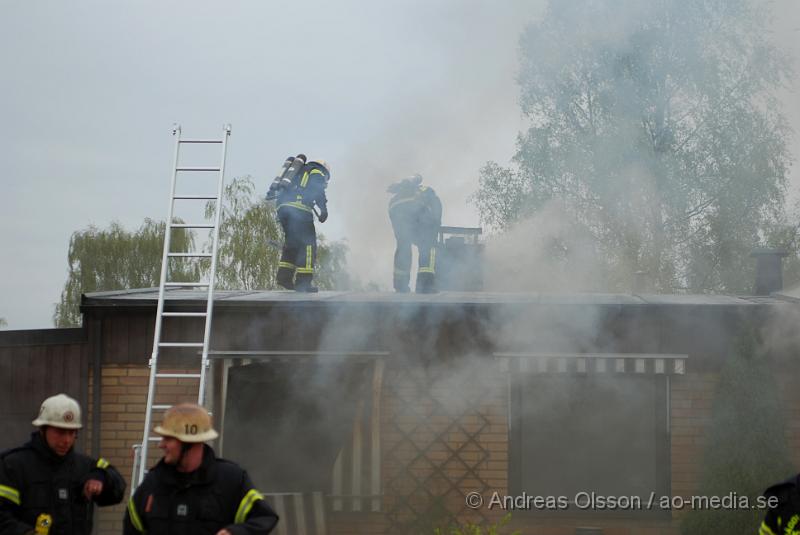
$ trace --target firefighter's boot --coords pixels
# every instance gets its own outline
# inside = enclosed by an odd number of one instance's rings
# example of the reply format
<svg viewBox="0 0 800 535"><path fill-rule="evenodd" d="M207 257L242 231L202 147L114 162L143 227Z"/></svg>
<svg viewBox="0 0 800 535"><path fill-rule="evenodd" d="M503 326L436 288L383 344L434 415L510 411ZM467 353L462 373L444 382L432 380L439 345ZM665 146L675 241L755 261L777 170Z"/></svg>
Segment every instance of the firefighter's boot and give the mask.
<svg viewBox="0 0 800 535"><path fill-rule="evenodd" d="M298 273L296 277L296 281L294 287L295 291L300 292L315 293L319 291L318 288L312 285L312 281L313 275L306 273Z"/></svg>
<svg viewBox="0 0 800 535"><path fill-rule="evenodd" d="M286 266L280 266L277 272L276 278L277 284L284 288L288 290L292 290L296 287L293 280L294 276L294 268L284 267Z"/></svg>
<svg viewBox="0 0 800 535"><path fill-rule="evenodd" d="M427 294L432 294L438 292L435 285L435 277L433 273L427 272L421 272L417 274L416 286L415 289L416 293Z"/></svg>
<svg viewBox="0 0 800 535"><path fill-rule="evenodd" d="M408 274L395 274L393 280L393 287L397 293L410 293Z"/></svg>

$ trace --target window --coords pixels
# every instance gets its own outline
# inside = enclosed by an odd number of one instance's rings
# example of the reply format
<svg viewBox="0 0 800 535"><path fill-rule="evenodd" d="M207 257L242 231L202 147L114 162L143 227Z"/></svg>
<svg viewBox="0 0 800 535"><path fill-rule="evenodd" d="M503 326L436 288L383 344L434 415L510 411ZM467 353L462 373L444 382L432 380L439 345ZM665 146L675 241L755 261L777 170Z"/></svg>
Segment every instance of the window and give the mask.
<svg viewBox="0 0 800 535"><path fill-rule="evenodd" d="M571 502L578 492L594 492L598 495L620 497L640 496L645 505L653 492L658 496L669 494L669 438L667 426L667 376L654 374L596 373L579 374L567 373L511 374L517 378L511 389L510 491L515 495L525 493L530 496L566 496ZM625 510L623 514L641 514Z"/></svg>

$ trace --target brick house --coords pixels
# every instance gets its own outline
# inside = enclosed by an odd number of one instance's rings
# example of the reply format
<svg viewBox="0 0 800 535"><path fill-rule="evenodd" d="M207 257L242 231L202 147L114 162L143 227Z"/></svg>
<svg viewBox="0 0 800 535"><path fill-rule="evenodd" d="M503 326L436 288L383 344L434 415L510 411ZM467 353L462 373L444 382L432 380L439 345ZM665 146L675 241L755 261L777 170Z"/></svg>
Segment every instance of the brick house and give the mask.
<svg viewBox="0 0 800 535"><path fill-rule="evenodd" d="M217 450L244 465L282 514L282 533L376 534L381 533L433 533L433 526L450 518L496 521L506 512L495 504L504 496L567 497L568 504L529 503L528 510L514 510L512 524L527 534L603 533L607 534L676 533L680 514L661 511L605 510L587 506L592 494L621 497L690 496L696 492L706 433L720 366L733 352L742 321L779 332L785 319L799 313L792 292L763 297L630 295L610 294L555 295L448 292L430 296L323 292L314 296L277 292L217 292L212 343L214 351L209 387L215 419L224 432ZM157 291L150 289L84 295L82 329L4 332L0 337L0 370L9 381L0 419L11 424L0 445L5 448L23 440L41 398L61 389L79 398L86 408L87 432L81 435L83 449L103 453L129 478L131 471L131 445L141 440ZM800 395L795 387L800 368L782 366L779 360L797 349L785 332L773 364L786 411L788 437L796 466L800 466ZM201 291L169 290L168 308L199 312L205 306ZM159 389L159 403L192 399L197 386L176 381ZM164 340L184 340L203 326L178 317L165 327ZM187 371L198 356L183 350L162 356L162 367ZM118 533L122 507L99 514L99 533ZM484 504L472 510L464 500L475 491Z"/></svg>

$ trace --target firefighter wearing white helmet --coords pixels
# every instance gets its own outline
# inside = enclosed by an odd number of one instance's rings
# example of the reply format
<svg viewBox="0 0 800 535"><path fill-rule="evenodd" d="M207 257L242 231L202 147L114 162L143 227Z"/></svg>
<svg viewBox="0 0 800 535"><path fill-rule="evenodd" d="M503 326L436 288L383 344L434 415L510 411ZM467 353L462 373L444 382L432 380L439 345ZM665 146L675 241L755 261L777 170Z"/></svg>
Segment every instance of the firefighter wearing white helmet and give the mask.
<svg viewBox="0 0 800 535"><path fill-rule="evenodd" d="M42 404L38 416L32 423L36 427L46 426L51 426L62 429L82 429L80 407L77 401L64 394L59 394L46 399Z"/></svg>
<svg viewBox="0 0 800 535"><path fill-rule="evenodd" d="M93 505L114 505L122 500L126 485L118 471L103 458L96 459L76 452L74 448L78 433L82 427L80 406L76 400L63 393L48 398L42 403L38 415L31 423L39 429L32 434L29 443L3 453L0 457L0 533L90 534L92 527ZM43 486L52 490L44 494L38 491Z"/></svg>
<svg viewBox="0 0 800 535"><path fill-rule="evenodd" d="M319 290L312 284L317 254L317 245L314 215L316 214L320 223L324 223L328 218L326 190L330 177L330 166L325 160L315 159L305 164L301 171L295 175L291 184L280 191L277 198L278 206L277 210L278 218L283 229L285 238L276 278L279 285L287 289L293 289L300 292L315 292Z"/></svg>
<svg viewBox="0 0 800 535"><path fill-rule="evenodd" d="M263 495L255 489L246 471L234 463L216 457L212 448L204 443L219 437L205 408L195 404L183 403L172 407L165 412L162 423L153 430L162 437L158 445L164 456L148 473L129 501L124 522L124 535L135 535L145 533L152 535L184 533L188 534L203 533L222 535L266 534L271 532L278 522L278 517L264 499Z"/></svg>

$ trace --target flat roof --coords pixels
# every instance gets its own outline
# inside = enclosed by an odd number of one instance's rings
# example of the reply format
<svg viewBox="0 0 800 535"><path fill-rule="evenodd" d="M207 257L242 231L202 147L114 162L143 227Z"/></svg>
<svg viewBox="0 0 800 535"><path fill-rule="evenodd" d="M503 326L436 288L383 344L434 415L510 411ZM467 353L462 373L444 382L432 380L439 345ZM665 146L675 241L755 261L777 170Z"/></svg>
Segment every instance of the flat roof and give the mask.
<svg viewBox="0 0 800 535"><path fill-rule="evenodd" d="M391 292L321 291L317 293L305 293L283 290L215 290L215 304L257 306L280 303L399 304L483 305L505 304L617 306L655 305L664 306L722 306L735 307L777 304L792 301L776 293L773 297L682 294L676 295L591 293L559 294L528 292L464 292L444 291L434 294L400 294ZM83 295L82 308L125 306L152 306L158 301L158 288L138 289L89 293ZM195 289L171 288L165 291L165 298L169 301L189 304L205 302L207 291Z"/></svg>

